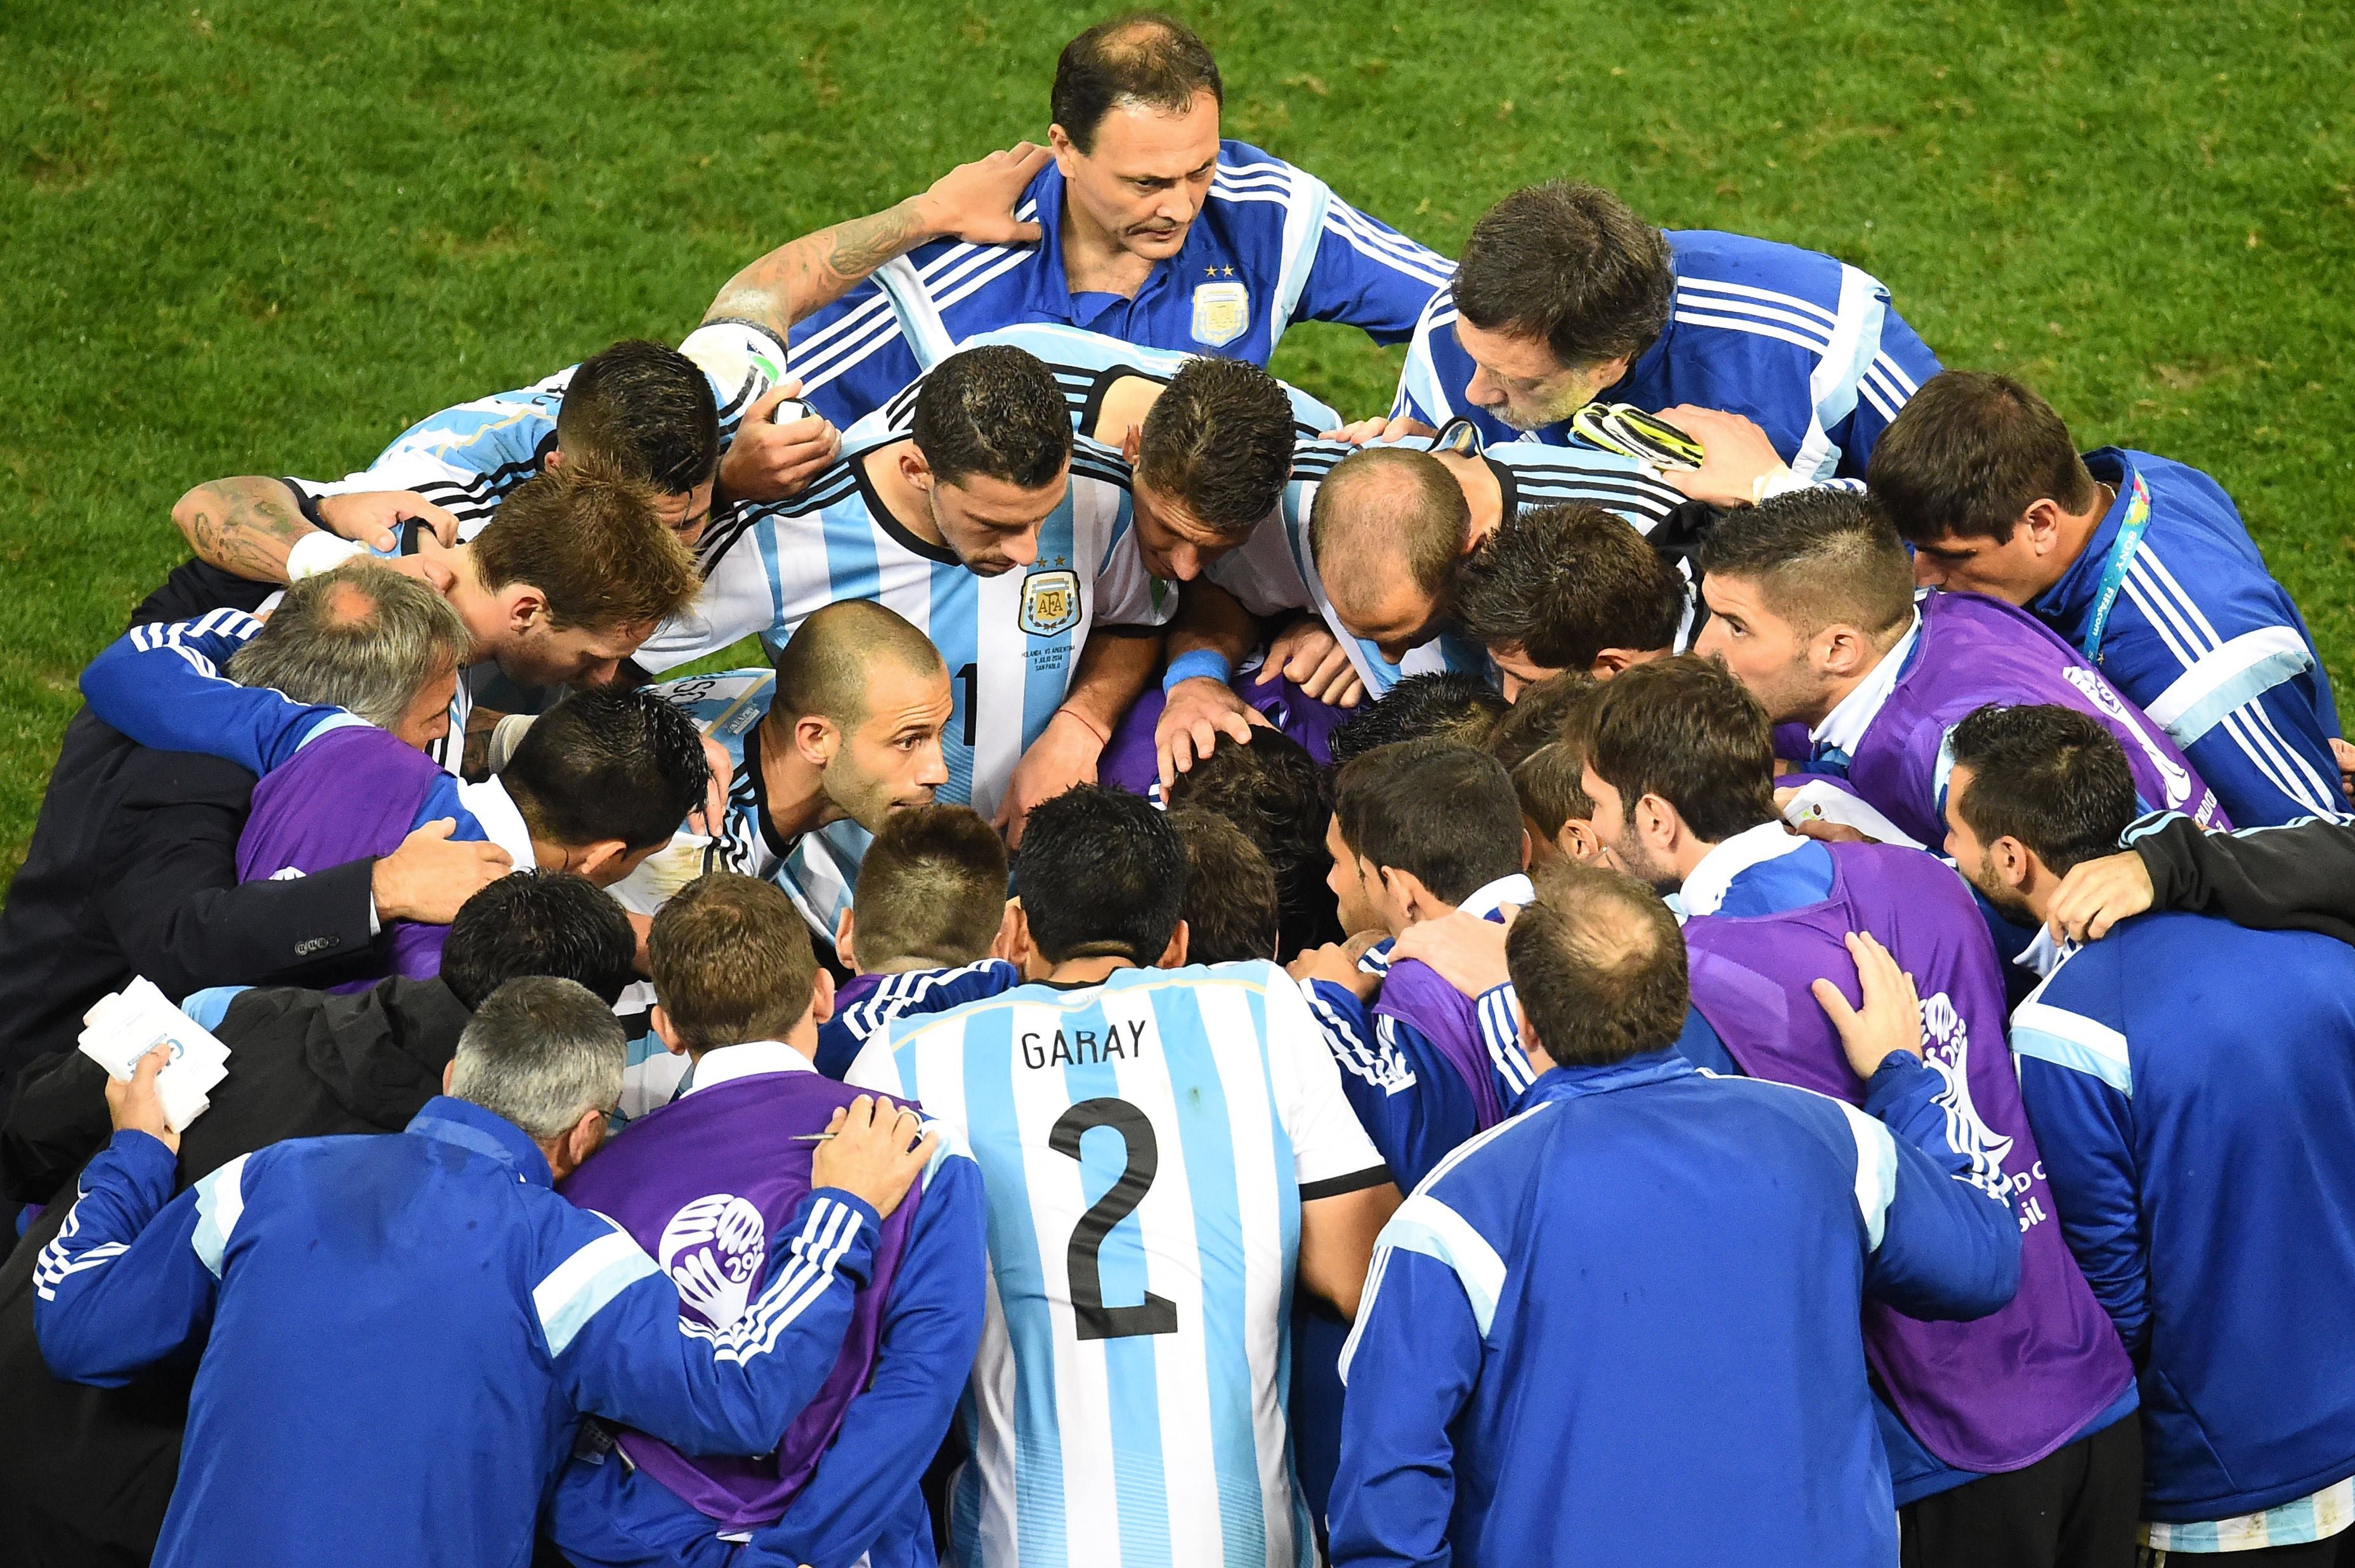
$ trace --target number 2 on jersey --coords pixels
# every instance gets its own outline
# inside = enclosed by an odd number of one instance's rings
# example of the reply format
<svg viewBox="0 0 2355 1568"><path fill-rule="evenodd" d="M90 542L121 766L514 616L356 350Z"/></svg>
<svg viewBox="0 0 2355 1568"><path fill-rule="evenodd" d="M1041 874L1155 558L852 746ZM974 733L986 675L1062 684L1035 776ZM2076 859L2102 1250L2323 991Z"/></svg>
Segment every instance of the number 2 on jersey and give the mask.
<svg viewBox="0 0 2355 1568"><path fill-rule="evenodd" d="M1071 1105L1058 1120L1050 1132L1050 1147L1078 1161L1085 1132L1097 1127L1109 1127L1123 1136L1126 1162L1121 1176L1080 1219L1068 1243L1067 1269L1079 1339L1087 1340L1174 1333L1178 1329L1176 1304L1147 1290L1140 1305L1107 1307L1103 1299L1100 1251L1111 1231L1135 1210L1153 1183L1158 1166L1157 1140L1151 1124L1138 1107L1116 1097L1099 1097Z"/></svg>

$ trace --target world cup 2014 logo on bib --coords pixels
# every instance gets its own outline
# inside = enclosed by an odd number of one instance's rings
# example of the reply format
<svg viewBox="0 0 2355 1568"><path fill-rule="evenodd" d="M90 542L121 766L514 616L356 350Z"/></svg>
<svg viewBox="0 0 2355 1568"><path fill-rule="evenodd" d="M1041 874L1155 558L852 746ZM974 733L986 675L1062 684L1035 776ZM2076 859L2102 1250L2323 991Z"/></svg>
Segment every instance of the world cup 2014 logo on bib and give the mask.
<svg viewBox="0 0 2355 1568"><path fill-rule="evenodd" d="M725 1329L743 1316L765 1257L765 1227L759 1211L748 1200L733 1194L716 1193L695 1200L677 1211L662 1232L658 1254L661 1266L673 1281L683 1304L694 1310L715 1328Z"/></svg>
<svg viewBox="0 0 2355 1568"><path fill-rule="evenodd" d="M1212 347L1221 347L1244 336L1249 321L1249 293L1241 282L1224 281L1202 283L1194 290L1191 336L1196 341Z"/></svg>
<svg viewBox="0 0 2355 1568"><path fill-rule="evenodd" d="M1079 577L1073 570L1055 570L1030 573L1024 579L1018 620L1022 630L1032 635L1052 636L1077 624L1082 613Z"/></svg>

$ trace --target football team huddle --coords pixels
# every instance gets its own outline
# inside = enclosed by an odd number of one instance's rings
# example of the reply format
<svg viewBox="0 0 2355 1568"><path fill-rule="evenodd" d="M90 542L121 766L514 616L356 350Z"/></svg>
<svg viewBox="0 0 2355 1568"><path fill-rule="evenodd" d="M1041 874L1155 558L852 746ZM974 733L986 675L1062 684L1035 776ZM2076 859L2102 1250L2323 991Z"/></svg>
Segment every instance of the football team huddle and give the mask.
<svg viewBox="0 0 2355 1568"><path fill-rule="evenodd" d="M1653 226L1596 184L1550 180L1497 200L1451 261L1221 127L1218 65L1183 23L1139 12L1090 27L1060 54L1047 133L751 261L675 347L638 338L417 422L357 474L211 479L172 512L193 553L91 664L0 934L0 1173L23 1237L0 1272L0 1545L13 1561L842 1568L1726 1563L2153 1568L2178 1556L2334 1564L2355 1512L2355 772L2316 645L2216 479L2158 454L2080 442L2031 387L1942 363L1864 271L1788 243ZM1264 368L1296 321L1337 322L1407 350L1390 408L1337 410Z"/></svg>

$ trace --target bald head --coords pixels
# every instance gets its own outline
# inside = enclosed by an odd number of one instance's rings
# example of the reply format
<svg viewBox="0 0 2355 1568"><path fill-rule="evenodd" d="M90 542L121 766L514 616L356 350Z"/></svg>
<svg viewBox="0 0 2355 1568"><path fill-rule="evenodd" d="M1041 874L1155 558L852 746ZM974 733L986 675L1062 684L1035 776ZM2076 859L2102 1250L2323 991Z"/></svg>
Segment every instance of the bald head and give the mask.
<svg viewBox="0 0 2355 1568"><path fill-rule="evenodd" d="M818 610L804 620L776 660L773 711L787 718L823 717L847 730L866 717L868 690L877 669L887 667L926 677L943 669L941 655L922 632L896 613L873 602L846 599Z"/></svg>
<svg viewBox="0 0 2355 1568"><path fill-rule="evenodd" d="M1357 634L1387 645L1423 628L1439 612L1470 530L1470 510L1461 487L1442 464L1427 452L1400 447L1375 447L1359 450L1335 465L1319 486L1311 509L1311 546L1318 572L1338 614Z"/></svg>

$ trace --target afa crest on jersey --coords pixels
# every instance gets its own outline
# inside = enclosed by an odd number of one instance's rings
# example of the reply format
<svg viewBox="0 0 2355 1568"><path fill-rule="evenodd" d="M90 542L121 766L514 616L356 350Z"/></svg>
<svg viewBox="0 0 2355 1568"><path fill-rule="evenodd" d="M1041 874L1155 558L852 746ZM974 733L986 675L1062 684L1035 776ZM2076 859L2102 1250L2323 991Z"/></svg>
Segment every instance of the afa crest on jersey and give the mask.
<svg viewBox="0 0 2355 1568"><path fill-rule="evenodd" d="M1198 342L1212 347L1220 347L1242 336L1248 328L1250 306L1248 288L1240 281L1221 281L1200 283L1194 291L1190 336Z"/></svg>
<svg viewBox="0 0 2355 1568"><path fill-rule="evenodd" d="M1024 579L1018 624L1028 635L1050 637L1077 624L1082 613L1079 576L1074 570L1052 570L1030 573Z"/></svg>

